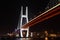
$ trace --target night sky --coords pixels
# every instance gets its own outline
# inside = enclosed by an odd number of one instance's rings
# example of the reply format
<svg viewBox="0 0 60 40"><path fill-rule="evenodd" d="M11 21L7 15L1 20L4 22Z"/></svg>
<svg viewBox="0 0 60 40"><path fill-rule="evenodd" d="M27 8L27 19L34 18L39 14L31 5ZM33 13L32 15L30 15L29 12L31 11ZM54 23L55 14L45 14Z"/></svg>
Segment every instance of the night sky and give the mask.
<svg viewBox="0 0 60 40"><path fill-rule="evenodd" d="M16 27L17 21L18 16L16 12L16 1L10 1L12 0L8 1L4 0L6 1L0 1L0 33L5 33L10 32L15 29L13 28Z"/></svg>
<svg viewBox="0 0 60 40"><path fill-rule="evenodd" d="M40 14L37 14L38 12L43 11L49 2L49 0L16 0L12 1L14 0L6 1L7 0L3 1L0 1L0 34L3 33L5 33L15 31L13 30L17 27L18 23L19 16L20 14L20 9L22 5L24 8L27 6L29 7L29 19L30 21L32 17L33 18L38 15Z"/></svg>

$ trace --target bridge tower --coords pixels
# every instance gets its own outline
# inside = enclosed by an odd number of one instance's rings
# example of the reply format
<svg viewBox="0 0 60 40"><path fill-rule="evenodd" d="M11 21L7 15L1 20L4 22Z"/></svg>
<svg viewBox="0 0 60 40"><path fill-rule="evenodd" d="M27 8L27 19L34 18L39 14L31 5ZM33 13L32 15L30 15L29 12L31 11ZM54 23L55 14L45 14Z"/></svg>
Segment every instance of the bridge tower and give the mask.
<svg viewBox="0 0 60 40"><path fill-rule="evenodd" d="M26 10L24 14L23 15L24 10L23 12L23 6L21 6L21 14L20 25L20 34L22 38L23 36L23 31L26 31L26 37L28 37L29 33L29 28L22 28L22 24L23 26L25 21L25 23L28 23L28 7L26 5Z"/></svg>

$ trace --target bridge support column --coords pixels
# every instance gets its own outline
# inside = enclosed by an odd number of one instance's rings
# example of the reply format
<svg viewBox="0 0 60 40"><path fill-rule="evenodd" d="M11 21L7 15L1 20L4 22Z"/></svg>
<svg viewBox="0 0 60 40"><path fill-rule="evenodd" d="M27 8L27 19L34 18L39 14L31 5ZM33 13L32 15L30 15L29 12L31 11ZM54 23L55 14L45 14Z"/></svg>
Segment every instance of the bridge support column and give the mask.
<svg viewBox="0 0 60 40"><path fill-rule="evenodd" d="M23 35L23 31L26 31L26 34L25 34L27 38L29 34L29 28L24 29L23 27L22 29L22 26L24 22L23 18L25 18L26 23L28 23L28 7L26 7L26 13L27 14L23 15L23 5L21 8L21 17L20 28L20 33L21 37L25 37Z"/></svg>

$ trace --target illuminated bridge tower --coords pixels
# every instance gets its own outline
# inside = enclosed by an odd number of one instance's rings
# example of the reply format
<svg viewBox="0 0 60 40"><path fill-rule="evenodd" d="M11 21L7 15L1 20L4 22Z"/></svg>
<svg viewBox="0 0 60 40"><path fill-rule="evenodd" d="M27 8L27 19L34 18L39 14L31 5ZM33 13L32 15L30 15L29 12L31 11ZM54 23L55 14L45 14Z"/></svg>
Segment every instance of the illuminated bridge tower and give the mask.
<svg viewBox="0 0 60 40"><path fill-rule="evenodd" d="M20 24L20 33L21 37L24 37L23 35L23 31L26 31L26 36L25 37L28 37L29 33L29 28L22 28L22 26L23 24L28 23L28 7L26 7L26 12L25 12L23 10L23 6L21 6L21 17L20 21L21 19ZM24 15L23 12L24 12L25 13ZM24 22L25 22L26 23L24 23Z"/></svg>

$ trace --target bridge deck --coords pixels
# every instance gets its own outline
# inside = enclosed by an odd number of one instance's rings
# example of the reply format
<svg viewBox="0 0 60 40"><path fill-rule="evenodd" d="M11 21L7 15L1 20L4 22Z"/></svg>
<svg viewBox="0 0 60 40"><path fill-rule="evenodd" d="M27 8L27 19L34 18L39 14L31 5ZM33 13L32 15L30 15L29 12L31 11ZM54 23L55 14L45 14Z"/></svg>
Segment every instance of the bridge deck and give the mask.
<svg viewBox="0 0 60 40"><path fill-rule="evenodd" d="M24 28L30 27L38 23L48 19L55 16L60 14L60 3L50 9L39 15L27 23L23 25L23 29Z"/></svg>

